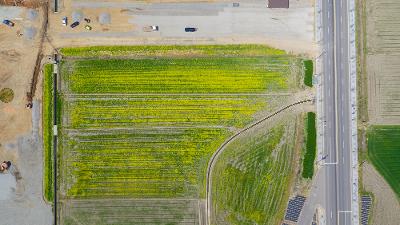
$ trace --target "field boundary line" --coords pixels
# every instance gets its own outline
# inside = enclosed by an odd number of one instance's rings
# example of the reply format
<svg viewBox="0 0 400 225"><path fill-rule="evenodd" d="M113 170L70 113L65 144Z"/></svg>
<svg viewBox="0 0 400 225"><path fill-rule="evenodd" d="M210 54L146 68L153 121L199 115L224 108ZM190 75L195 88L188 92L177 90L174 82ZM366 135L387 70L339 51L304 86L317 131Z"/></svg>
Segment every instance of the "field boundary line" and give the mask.
<svg viewBox="0 0 400 225"><path fill-rule="evenodd" d="M301 104L315 101L312 99L306 99L304 100L298 101L291 104L285 106L280 109L253 123L237 132L224 142L220 146L213 154L210 160L209 161L207 168L206 181L206 211L207 221L206 225L211 225L210 210L211 212L211 184L212 186L211 177L212 171L218 158L222 153L225 149L226 146L242 134L256 126L277 115L288 109Z"/></svg>
<svg viewBox="0 0 400 225"><path fill-rule="evenodd" d="M65 94L65 96L77 98L76 97L96 96L101 97L106 96L104 97L115 96L144 96L149 97L153 96L157 97L162 96L184 96L182 97L191 96L223 96L221 97L230 96L273 96L271 97L278 96L288 96L292 95L297 92L278 92L274 93L222 93L90 93L86 94L72 93Z"/></svg>

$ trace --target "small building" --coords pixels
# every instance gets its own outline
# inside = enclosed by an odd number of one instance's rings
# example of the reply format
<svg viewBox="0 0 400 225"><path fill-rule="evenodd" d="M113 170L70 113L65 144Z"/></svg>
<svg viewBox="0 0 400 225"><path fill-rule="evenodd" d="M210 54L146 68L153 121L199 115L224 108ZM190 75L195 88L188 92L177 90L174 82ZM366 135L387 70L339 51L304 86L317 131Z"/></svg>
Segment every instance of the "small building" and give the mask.
<svg viewBox="0 0 400 225"><path fill-rule="evenodd" d="M289 0L267 0L268 4L267 2L267 7L270 8L289 8Z"/></svg>

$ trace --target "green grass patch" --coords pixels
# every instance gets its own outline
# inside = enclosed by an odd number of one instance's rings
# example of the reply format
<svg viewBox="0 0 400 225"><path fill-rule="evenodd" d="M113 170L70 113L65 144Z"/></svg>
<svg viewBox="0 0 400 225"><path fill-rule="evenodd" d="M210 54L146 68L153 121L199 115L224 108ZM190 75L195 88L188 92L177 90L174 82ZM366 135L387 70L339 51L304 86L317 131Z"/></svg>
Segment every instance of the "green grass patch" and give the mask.
<svg viewBox="0 0 400 225"><path fill-rule="evenodd" d="M260 116L260 112L272 111L274 102L283 102L286 97L265 95L277 92L287 92L297 87L292 72L301 70L301 61L281 51L242 45L238 46L159 46L97 47L93 48L94 53L85 48L62 50L73 52L73 57L60 64L66 92L63 99L64 123L60 131L60 148L63 152L62 157L62 184L68 198L123 198L127 197L142 198L199 198L204 197L206 165L213 152L236 130L242 128ZM102 59L96 58L84 59L77 57L100 56L99 48L111 56L120 56L125 54L158 56L143 58L139 57L114 59Z"/></svg>
<svg viewBox="0 0 400 225"><path fill-rule="evenodd" d="M312 178L314 173L314 165L316 154L316 117L315 113L311 112L308 112L307 117L307 121L306 130L307 134L306 141L306 147L303 162L302 178Z"/></svg>
<svg viewBox="0 0 400 225"><path fill-rule="evenodd" d="M386 180L392 188L399 198L400 196L400 126L371 126L368 132L368 155L373 164L380 173Z"/></svg>
<svg viewBox="0 0 400 225"><path fill-rule="evenodd" d="M213 176L212 190L213 210L215 213L212 224L252 225L271 224L276 224L282 220L288 196L289 181L293 170L295 121L293 118L285 122L282 122L270 130L260 129L251 134L238 138L227 146L225 151L219 158L214 169Z"/></svg>
<svg viewBox="0 0 400 225"><path fill-rule="evenodd" d="M53 119L53 73L52 64L46 64L44 68L43 94L43 126L44 160L44 197L47 202L53 202L53 181L54 179L53 172Z"/></svg>
<svg viewBox="0 0 400 225"><path fill-rule="evenodd" d="M309 87L312 87L313 85L313 61L311 60L305 60L303 61L304 67L304 72L305 70L304 77L304 84Z"/></svg>
<svg viewBox="0 0 400 225"><path fill-rule="evenodd" d="M276 49L263 45L190 45L184 46L180 45L174 46L158 46L156 45L152 46L96 46L72 48L62 48L61 53L67 57L116 57L120 56L139 57L164 57L167 55L170 57L197 57L224 56L224 57L231 56L257 56L280 55L286 55L285 51Z"/></svg>

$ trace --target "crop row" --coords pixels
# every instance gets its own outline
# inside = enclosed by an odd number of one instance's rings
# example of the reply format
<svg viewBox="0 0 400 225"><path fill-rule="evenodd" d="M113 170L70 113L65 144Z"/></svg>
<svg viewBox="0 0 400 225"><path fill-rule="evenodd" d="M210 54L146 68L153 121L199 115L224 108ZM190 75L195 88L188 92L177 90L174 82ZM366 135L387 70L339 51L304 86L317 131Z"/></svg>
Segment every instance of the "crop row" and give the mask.
<svg viewBox="0 0 400 225"><path fill-rule="evenodd" d="M173 59L166 58L160 59L151 59L129 60L120 59L108 60L84 60L72 61L64 65L64 75L67 79L70 90L74 93L146 93L148 94L155 93L263 93L269 91L282 91L294 86L289 81L291 63L289 57L277 56L269 58L262 57L244 58L207 58ZM69 68L74 68L71 72Z"/></svg>
<svg viewBox="0 0 400 225"><path fill-rule="evenodd" d="M52 134L53 124L53 92L52 87L53 83L52 64L48 64L44 66L43 81L43 117L43 138L44 160L44 182L44 196L45 200L49 202L53 201L53 182L54 178L53 171L53 138Z"/></svg>
<svg viewBox="0 0 400 225"><path fill-rule="evenodd" d="M222 56L258 56L281 55L287 55L284 51L276 49L263 45L191 45L184 46L182 45L178 46L174 45L168 46L163 46L150 45L146 46L97 46L73 48L65 48L61 50L62 54L67 57L114 57L118 56L141 57L163 57L167 56L172 57L199 57Z"/></svg>
<svg viewBox="0 0 400 225"><path fill-rule="evenodd" d="M219 159L214 170L213 177L213 224L274 224L282 218L284 208L288 195L288 184L292 171L292 162L294 154L293 143L294 130L295 124L293 120L289 120L267 131L260 130L250 136L245 136L231 143L226 149Z"/></svg>
<svg viewBox="0 0 400 225"><path fill-rule="evenodd" d="M252 116L256 111L265 110L268 102L268 97L259 96L250 98L245 97L237 98L186 98L182 97L170 98L137 98L133 97L109 100L108 99L76 100L72 101L69 105L70 110L69 115L71 128L92 128L135 127L166 126L184 126L188 127L203 126L243 126L252 120Z"/></svg>

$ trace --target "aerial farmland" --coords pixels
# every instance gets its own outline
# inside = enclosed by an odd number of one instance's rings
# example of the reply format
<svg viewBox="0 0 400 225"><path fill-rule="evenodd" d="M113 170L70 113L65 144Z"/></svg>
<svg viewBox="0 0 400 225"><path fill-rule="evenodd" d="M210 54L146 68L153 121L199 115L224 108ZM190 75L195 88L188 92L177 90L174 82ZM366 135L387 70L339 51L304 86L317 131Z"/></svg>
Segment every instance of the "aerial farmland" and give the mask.
<svg viewBox="0 0 400 225"><path fill-rule="evenodd" d="M0 202L2 206L0 224L41 225L206 225L283 224L288 201L295 195L308 194L304 186L312 184L314 154L305 159L308 140L307 112L316 112L315 101L316 78L314 57L319 51L314 35L314 2L307 0L292 1L289 8L277 9L267 8L265 1L244 0L239 2L218 1L127 1L115 0L94 2L85 0L45 1L40 0L10 1L0 2L0 17L3 22L0 37L2 68L0 72L0 165ZM301 177L302 170L307 171L308 177ZM13 165L4 169L7 160Z"/></svg>
<svg viewBox="0 0 400 225"><path fill-rule="evenodd" d="M226 139L240 129L280 107L282 102L289 102L293 93L302 89L303 61L282 51L259 45L206 46L151 46L62 48L63 58L60 69L61 89L58 94L60 106L59 145L61 220L63 224L71 224L84 218L99 217L98 224L124 224L133 221L142 224L204 224L206 168L212 154ZM295 123L289 122L295 118L286 120L271 132L269 139L258 133L260 140L250 139L257 150L242 154L245 158L260 154L259 160L270 158L270 164L263 167L268 170L271 181L276 182L269 197L282 202L275 208L271 208L263 218L257 219L258 224L269 224L265 219L271 216L282 215L289 191L281 188L290 186L293 167ZM216 190L223 190L228 183L217 183ZM245 143L232 150L231 154L249 145ZM268 206L258 209L249 208L251 214ZM216 176L220 178L221 169L217 169ZM279 180L272 178L278 174L282 174ZM268 166L277 167L275 172ZM217 206L221 199L215 198ZM267 146L258 147L257 143ZM278 169L285 164L284 170Z"/></svg>
<svg viewBox="0 0 400 225"><path fill-rule="evenodd" d="M372 208L371 224L389 224L400 219L400 215L396 212L400 211L399 196L399 165L398 161L400 152L398 147L399 127L400 121L398 92L400 81L398 74L400 70L399 44L400 24L394 18L398 17L400 2L393 0L379 0L360 2L361 9L360 24L363 31L361 35L361 70L360 83L365 87L359 95L361 109L359 115L363 123L361 125L363 132L361 157L365 159L362 166L362 192L374 196Z"/></svg>

